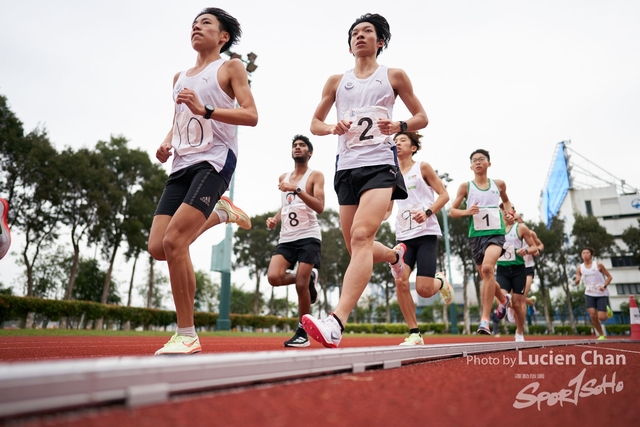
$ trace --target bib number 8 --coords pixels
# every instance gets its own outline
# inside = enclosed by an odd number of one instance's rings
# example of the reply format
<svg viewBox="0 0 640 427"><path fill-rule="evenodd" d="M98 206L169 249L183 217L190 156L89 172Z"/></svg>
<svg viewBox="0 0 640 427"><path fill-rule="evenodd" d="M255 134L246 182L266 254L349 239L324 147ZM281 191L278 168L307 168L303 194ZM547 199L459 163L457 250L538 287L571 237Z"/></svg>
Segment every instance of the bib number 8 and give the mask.
<svg viewBox="0 0 640 427"><path fill-rule="evenodd" d="M288 215L288 221L290 226L293 227L297 227L299 224L299 219L298 221L296 212L289 212Z"/></svg>

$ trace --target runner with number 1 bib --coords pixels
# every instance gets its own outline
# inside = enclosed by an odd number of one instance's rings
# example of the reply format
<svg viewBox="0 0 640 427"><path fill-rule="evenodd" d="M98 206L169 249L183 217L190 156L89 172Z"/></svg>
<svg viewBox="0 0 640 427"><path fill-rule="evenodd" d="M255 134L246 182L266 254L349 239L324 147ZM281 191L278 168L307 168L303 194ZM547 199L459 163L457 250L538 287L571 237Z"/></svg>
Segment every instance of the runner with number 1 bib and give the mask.
<svg viewBox="0 0 640 427"><path fill-rule="evenodd" d="M489 318L494 296L500 301L496 314L500 320L505 316L510 299L510 295L503 295L494 275L497 260L503 254L505 241L505 225L499 205L501 199L508 216L513 216L510 202L506 193L506 185L504 181L488 179L487 170L491 165L490 156L487 150L479 149L470 154L471 169L474 173L474 180L461 184L449 214L454 218L469 216L469 240L472 252L472 256L476 264L482 280L481 291L481 298L482 312L481 319L477 332L479 334L491 335ZM460 209L460 205L466 200L466 209Z"/></svg>

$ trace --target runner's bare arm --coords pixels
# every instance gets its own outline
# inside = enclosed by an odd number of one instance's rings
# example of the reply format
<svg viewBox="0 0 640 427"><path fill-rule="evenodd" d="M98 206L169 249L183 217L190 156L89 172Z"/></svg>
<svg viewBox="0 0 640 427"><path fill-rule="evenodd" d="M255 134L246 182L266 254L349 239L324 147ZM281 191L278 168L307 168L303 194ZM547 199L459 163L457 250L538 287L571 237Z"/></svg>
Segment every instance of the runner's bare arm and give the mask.
<svg viewBox="0 0 640 427"><path fill-rule="evenodd" d="M405 71L399 68L389 68L389 81L394 90L395 94L400 98L413 116L404 120L407 124L407 131L416 131L425 128L428 124L428 117L420 101L417 97L414 92L412 83ZM383 134L390 135L401 131L400 121L391 121L391 119L378 120L378 127Z"/></svg>
<svg viewBox="0 0 640 427"><path fill-rule="evenodd" d="M173 127L174 125L176 113L174 107L174 113L171 127L167 135L164 140L161 144L156 153L156 157L161 163L165 163L172 154L171 150L172 148ZM173 84L172 88L174 88L180 73L175 73L173 80Z"/></svg>
<svg viewBox="0 0 640 427"><path fill-rule="evenodd" d="M329 124L325 123L326 118L334 103L338 86L342 78L342 75L332 75L327 81L322 92L321 100L316 109L313 116L310 128L312 134L319 136L334 134L341 135L347 132L350 126L349 122L342 121L336 124Z"/></svg>
<svg viewBox="0 0 640 427"><path fill-rule="evenodd" d="M461 204L466 198L468 195L468 184L465 182L460 185L458 189L456 197L452 203L452 207L449 212L449 215L453 218L455 218L472 215L472 207L468 207L464 210L459 208ZM477 205L474 209L478 210Z"/></svg>

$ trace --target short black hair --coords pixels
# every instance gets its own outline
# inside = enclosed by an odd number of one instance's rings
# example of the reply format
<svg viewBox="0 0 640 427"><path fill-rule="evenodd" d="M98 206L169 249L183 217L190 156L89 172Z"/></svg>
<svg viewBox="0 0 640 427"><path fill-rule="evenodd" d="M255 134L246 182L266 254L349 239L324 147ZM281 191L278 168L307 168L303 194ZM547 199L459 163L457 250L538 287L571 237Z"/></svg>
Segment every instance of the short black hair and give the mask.
<svg viewBox="0 0 640 427"><path fill-rule="evenodd" d="M581 250L581 252L585 250L588 250L593 258L595 251L592 247L583 247Z"/></svg>
<svg viewBox="0 0 640 427"><path fill-rule="evenodd" d="M416 151L412 153L412 156L418 151L421 149L422 144L420 140L420 139L424 136L417 132L402 131L395 134L393 138L394 142L396 138L400 135L405 135L410 139L411 143L411 145L417 147Z"/></svg>
<svg viewBox="0 0 640 427"><path fill-rule="evenodd" d="M213 7L203 9L194 19L194 23L200 15L209 14L214 15L217 19L220 25L220 30L228 32L230 36L229 41L225 43L221 49L221 53L227 51L230 47L239 42L242 32L240 25L236 18L235 18L222 9Z"/></svg>
<svg viewBox="0 0 640 427"><path fill-rule="evenodd" d="M308 137L305 136L300 134L298 134L293 137L292 142L292 148L294 144L294 143L299 140L304 142L307 145L309 152L313 152L313 146Z"/></svg>
<svg viewBox="0 0 640 427"><path fill-rule="evenodd" d="M476 149L476 150L472 152L470 156L470 160L472 159L475 154L481 154L485 156L486 156L488 162L489 161L490 163L490 156L488 151L483 149Z"/></svg>
<svg viewBox="0 0 640 427"><path fill-rule="evenodd" d="M351 48L351 35L354 27L363 22L367 22L372 24L376 31L377 40L383 40L384 44L377 50L376 57L386 48L387 48L390 41L391 36L389 23L382 15L368 13L359 17L351 26L348 32L348 44Z"/></svg>

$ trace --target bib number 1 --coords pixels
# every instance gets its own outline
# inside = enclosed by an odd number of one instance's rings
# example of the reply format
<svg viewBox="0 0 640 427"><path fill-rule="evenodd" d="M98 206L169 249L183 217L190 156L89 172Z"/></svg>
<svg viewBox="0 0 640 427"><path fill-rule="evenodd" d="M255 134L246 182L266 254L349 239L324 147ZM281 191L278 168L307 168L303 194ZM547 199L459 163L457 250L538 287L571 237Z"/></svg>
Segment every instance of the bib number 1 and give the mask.
<svg viewBox="0 0 640 427"><path fill-rule="evenodd" d="M473 215L474 230L478 231L497 230L502 229L499 208L495 207L484 207L479 209L479 213Z"/></svg>

